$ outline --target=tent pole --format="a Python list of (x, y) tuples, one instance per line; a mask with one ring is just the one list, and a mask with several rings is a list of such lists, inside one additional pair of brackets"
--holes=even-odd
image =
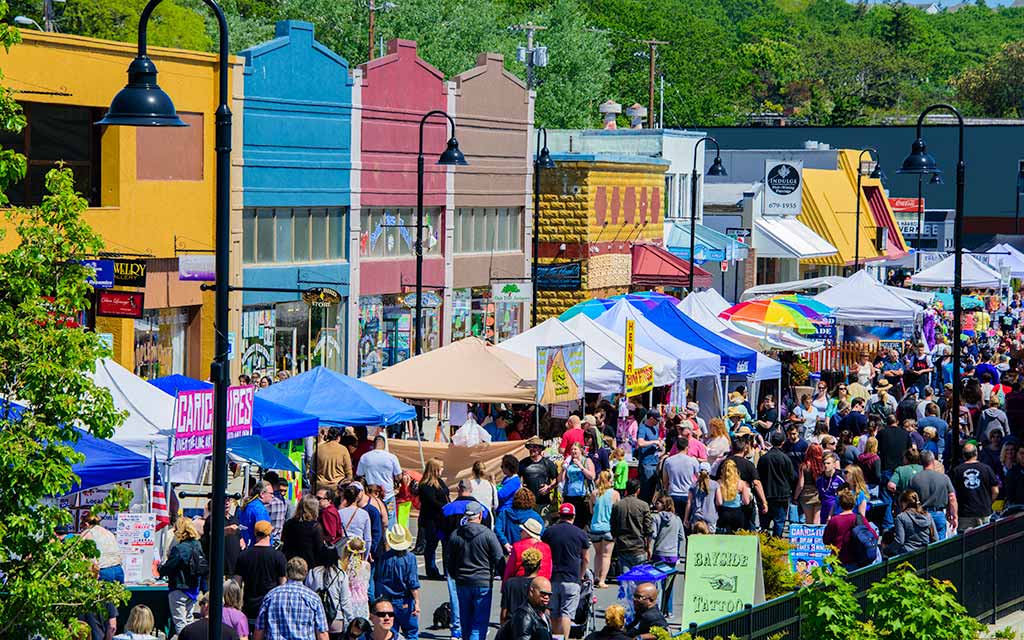
[[(421, 468), (425, 469), (425, 460), (423, 446), (423, 433), (421, 429), (417, 435), (416, 440), (418, 445), (419, 455), (421, 463)], [(439, 417), (440, 415), (440, 407), (439, 405)]]
[(535, 407), (535, 422), (536, 436), (540, 439), (540, 427), (539, 416), (540, 404), (536, 402)]
[(151, 441), (149, 444), (150, 454), (150, 464), (149, 487), (149, 503), (147, 511), (151, 511), (153, 503), (154, 495), (156, 471), (155, 443)]

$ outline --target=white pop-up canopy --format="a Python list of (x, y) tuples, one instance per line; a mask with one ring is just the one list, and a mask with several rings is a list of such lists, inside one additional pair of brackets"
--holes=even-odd
[[(625, 365), (625, 335), (615, 333), (598, 324), (592, 319), (584, 314), (579, 314), (562, 323), (576, 334), (583, 336), (585, 342), (599, 345), (602, 350), (608, 353), (615, 353), (615, 362), (624, 369)], [(676, 359), (659, 353), (637, 344), (634, 350), (634, 360), (636, 368), (652, 364), (654, 371), (654, 386), (663, 386), (673, 384), (676, 380)]]
[(97, 360), (95, 374), (89, 374), (95, 384), (110, 391), (115, 409), (127, 412), (128, 416), (123, 424), (119, 426), (110, 440), (134, 452), (150, 457), (152, 450), (160, 459), (166, 456), (169, 439), (173, 434), (173, 417), (175, 398), (169, 395), (108, 358)]
[(754, 349), (757, 353), (757, 367), (752, 379), (757, 380), (777, 379), (781, 377), (781, 363), (759, 352), (758, 347), (765, 343), (775, 348), (789, 350), (787, 346), (781, 343), (775, 344), (768, 339), (749, 336), (746, 340), (738, 338), (739, 334), (728, 321), (722, 319), (706, 305), (706, 298), (691, 293), (678, 306), (681, 311), (689, 317), (711, 331), (738, 344)]
[(873, 321), (891, 321), (896, 322), (913, 321), (920, 310), (918, 306), (901, 296), (893, 292), (869, 275), (866, 270), (861, 270), (813, 298), (831, 307), (838, 322), (846, 322), (869, 323)]
[(682, 341), (664, 331), (643, 316), (638, 309), (625, 299), (619, 299), (613, 306), (595, 320), (597, 324), (607, 329), (617, 336), (624, 336), (627, 320), (633, 320), (635, 324), (635, 339), (637, 345), (678, 361), (678, 374), (687, 379), (718, 375), (721, 367), (721, 356)]
[[(963, 288), (980, 288), (997, 289), (1001, 287), (1002, 281), (999, 273), (971, 254), (963, 254), (961, 276)], [(914, 274), (911, 278), (911, 283), (924, 287), (952, 287), (954, 283), (954, 255), (950, 255), (938, 263)]]
[(995, 245), (985, 253), (992, 254), (991, 261), (996, 265), (1009, 267), (1011, 276), (1017, 278), (1024, 277), (1024, 254), (1011, 245), (1004, 243)]

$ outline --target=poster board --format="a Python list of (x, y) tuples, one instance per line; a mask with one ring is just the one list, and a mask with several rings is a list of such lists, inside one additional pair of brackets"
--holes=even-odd
[(549, 405), (573, 401), (582, 398), (584, 393), (584, 365), (585, 349), (583, 341), (562, 345), (537, 347), (537, 403)]
[(799, 575), (801, 583), (806, 586), (811, 583), (811, 572), (815, 568), (822, 565), (824, 558), (830, 555), (830, 550), (823, 544), (824, 525), (790, 523), (789, 532), (789, 539), (795, 548), (790, 550), (789, 555), (791, 569)]
[(155, 558), (156, 524), (156, 513), (118, 513), (116, 524), (116, 536), (122, 559), (122, 567), (124, 571), (126, 584), (141, 584), (152, 580), (152, 566)]
[(732, 535), (691, 535), (688, 541), (682, 624), (684, 629), (691, 623), (702, 624), (743, 610), (747, 604), (754, 605), (764, 601), (764, 590), (760, 542), (758, 536)]

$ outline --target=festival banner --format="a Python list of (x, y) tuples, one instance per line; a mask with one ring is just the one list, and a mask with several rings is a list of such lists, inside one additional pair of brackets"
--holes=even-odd
[[(179, 391), (175, 399), (174, 420), (175, 433), (174, 446), (174, 456), (206, 455), (212, 452), (213, 417), (214, 409), (214, 389), (203, 389), (201, 390)], [(254, 386), (233, 386), (228, 388), (227, 438), (232, 438), (252, 434)]]
[(584, 362), (585, 346), (581, 341), (564, 345), (537, 347), (537, 403), (548, 405), (572, 401), (584, 397)]
[(624, 365), (625, 381), (625, 392), (627, 397), (641, 395), (651, 390), (654, 385), (654, 374), (652, 365), (636, 368), (634, 364), (635, 354), (635, 321), (627, 318), (625, 330), (625, 361)]
[(691, 623), (701, 624), (743, 610), (746, 604), (755, 605), (764, 601), (764, 590), (759, 540), (757, 536), (693, 535), (688, 538), (682, 624), (684, 630)]
[(811, 584), (811, 572), (814, 568), (822, 565), (824, 558), (830, 554), (829, 549), (823, 544), (824, 525), (790, 523), (789, 528), (790, 543), (795, 547), (789, 551), (789, 557), (792, 570), (799, 575), (800, 582), (805, 586)]

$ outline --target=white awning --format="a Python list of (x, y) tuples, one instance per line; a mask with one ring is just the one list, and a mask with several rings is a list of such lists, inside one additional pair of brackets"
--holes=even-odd
[(753, 235), (753, 246), (759, 257), (809, 259), (837, 254), (836, 248), (794, 217), (786, 216), (765, 216), (755, 219), (755, 225), (759, 233)]

